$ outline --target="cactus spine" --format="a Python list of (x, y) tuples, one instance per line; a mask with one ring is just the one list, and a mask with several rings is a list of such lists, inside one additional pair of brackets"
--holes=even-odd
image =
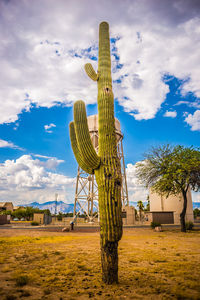
[(78, 100), (74, 105), (74, 122), (70, 122), (70, 133), (72, 148), (77, 161), (81, 168), (90, 174), (95, 174), (98, 187), (99, 208), (100, 216), (100, 233), (101, 249), (102, 277), (104, 282), (109, 283), (118, 282), (118, 242), (122, 236), (121, 200), (121, 186), (122, 182), (121, 173), (121, 167), (119, 159), (117, 155), (117, 144), (115, 130), (114, 107), (114, 96), (112, 90), (111, 65), (109, 31), (109, 26), (107, 22), (102, 22), (99, 27), (99, 49), (98, 72), (95, 72), (91, 64), (85, 64), (85, 71), (92, 80), (97, 81), (98, 90), (99, 136), (99, 150), (97, 155), (92, 144), (88, 128), (84, 102)]

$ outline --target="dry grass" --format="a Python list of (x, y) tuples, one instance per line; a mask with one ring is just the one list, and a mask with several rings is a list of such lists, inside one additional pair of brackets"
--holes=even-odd
[(157, 233), (149, 229), (125, 229), (123, 238), (119, 245), (119, 285), (107, 286), (101, 282), (100, 254), (99, 247), (99, 233), (44, 232), (36, 230), (10, 230), (0, 229), (0, 299), (61, 299), (143, 299), (200, 299), (200, 252), (199, 248), (200, 240), (200, 230), (184, 234), (176, 230)]

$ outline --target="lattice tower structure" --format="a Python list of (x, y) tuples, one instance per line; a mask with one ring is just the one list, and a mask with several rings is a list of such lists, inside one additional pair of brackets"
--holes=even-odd
[[(78, 166), (76, 182), (75, 194), (74, 209), (73, 217), (75, 222), (78, 216), (84, 214), (86, 219), (90, 222), (94, 222), (94, 221), (98, 216), (98, 187), (94, 175), (89, 174), (84, 171)], [(122, 203), (122, 207), (130, 205), (129, 204), (127, 184), (125, 165), (123, 149), (123, 134), (122, 134), (119, 120), (115, 118), (115, 129), (117, 140), (117, 153), (120, 159), (121, 165), (122, 180), (121, 199)], [(92, 142), (96, 152), (98, 153), (98, 115), (92, 115), (87, 118), (89, 130)]]

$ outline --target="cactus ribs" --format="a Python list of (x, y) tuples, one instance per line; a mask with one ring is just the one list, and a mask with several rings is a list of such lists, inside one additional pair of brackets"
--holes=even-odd
[(99, 27), (99, 47), (98, 70), (97, 74), (90, 63), (86, 64), (85, 69), (86, 73), (93, 81), (97, 81), (98, 89), (98, 99), (99, 141), (99, 149), (97, 154), (93, 146), (90, 136), (87, 121), (86, 111), (84, 102), (80, 100), (74, 103), (74, 122), (70, 122), (70, 135), (72, 148), (76, 159), (80, 167), (89, 174), (95, 174), (96, 179), (98, 186), (99, 210), (100, 216), (100, 238), (101, 250), (102, 278), (105, 283), (109, 284), (118, 282), (118, 241), (122, 238), (121, 195), (121, 188), (122, 182), (120, 161), (117, 155), (117, 143), (115, 131), (114, 106), (114, 96), (112, 90), (111, 65), (110, 50), (109, 27), (108, 23), (102, 22)]

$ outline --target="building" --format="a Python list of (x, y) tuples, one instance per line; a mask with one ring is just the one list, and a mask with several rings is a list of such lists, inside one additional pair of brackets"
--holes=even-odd
[(14, 207), (12, 202), (0, 202), (0, 211), (7, 210), (13, 211), (13, 209)]
[(135, 208), (132, 206), (124, 206), (122, 209), (122, 217), (123, 225), (130, 225), (130, 226), (134, 224), (135, 224)]
[[(180, 224), (180, 214), (183, 208), (183, 198), (182, 194), (176, 195), (171, 195), (167, 197), (166, 196), (155, 193), (150, 190), (149, 198), (150, 202), (150, 211), (152, 215), (152, 221), (156, 221), (161, 223), (164, 224)], [(188, 189), (187, 196), (187, 201), (188, 199), (187, 205), (186, 216), (185, 220), (188, 221), (194, 222), (193, 210), (192, 201), (191, 191), (192, 190)]]
[(33, 221), (37, 222), (42, 225), (44, 224), (46, 225), (51, 223), (52, 219), (53, 218), (49, 215), (42, 213), (34, 213), (33, 220)]

